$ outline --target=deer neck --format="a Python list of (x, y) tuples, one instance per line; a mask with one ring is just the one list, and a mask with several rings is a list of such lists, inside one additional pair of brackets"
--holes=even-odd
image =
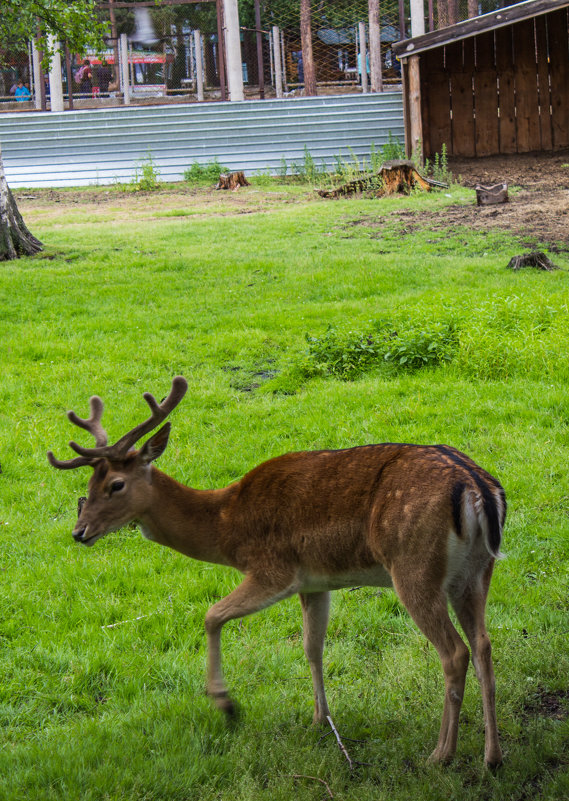
[(220, 521), (228, 490), (196, 490), (181, 484), (152, 466), (149, 492), (149, 500), (144, 511), (137, 520), (143, 534), (148, 539), (171, 548), (195, 559), (222, 564), (228, 564), (220, 546)]

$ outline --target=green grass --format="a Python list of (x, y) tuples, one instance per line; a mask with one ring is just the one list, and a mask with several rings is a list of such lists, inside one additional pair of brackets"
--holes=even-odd
[[(501, 231), (431, 230), (391, 216), (391, 212), (437, 210), (439, 223), (449, 202), (473, 202), (466, 192), (381, 200), (319, 201), (297, 187), (254, 187), (238, 195), (199, 190), (181, 200), (163, 189), (150, 195), (116, 196), (108, 203), (20, 205), (30, 229), (48, 245), (44, 255), (0, 266), (0, 533), (0, 777), (0, 799), (147, 801), (324, 799), (324, 779), (337, 799), (566, 799), (569, 793), (569, 516), (569, 329), (567, 257), (554, 255), (563, 270), (553, 273), (505, 270), (510, 257), (523, 250), (520, 241)], [(142, 539), (136, 530), (125, 529), (87, 550), (71, 542), (77, 497), (84, 493), (90, 470), (61, 473), (48, 467), (46, 450), (66, 459), (70, 437), (89, 442), (64, 417), (68, 407), (85, 416), (90, 394), (101, 394), (111, 441), (142, 418), (146, 389), (162, 398), (177, 372), (191, 382), (187, 396), (172, 416), (172, 438), (159, 466), (179, 480), (200, 488), (226, 485), (261, 461), (288, 450), (355, 445), (373, 441), (447, 442), (465, 451), (502, 480), (510, 500), (503, 559), (496, 567), (488, 610), (498, 687), (498, 717), (506, 763), (495, 776), (484, 769), (481, 700), (473, 670), (469, 671), (456, 760), (450, 767), (432, 767), (425, 762), (436, 741), (442, 707), (442, 674), (438, 658), (392, 594), (366, 588), (335, 593), (325, 656), (325, 675), (333, 716), (353, 759), (366, 763), (352, 775), (333, 738), (310, 726), (313, 692), (302, 648), (300, 606), (295, 598), (224, 629), (224, 662), (228, 683), (241, 706), (241, 721), (229, 728), (205, 696), (204, 616), (208, 607), (240, 581), (235, 571), (192, 561)], [(429, 330), (453, 320), (458, 338), (451, 360), (419, 369), (373, 361), (352, 380), (306, 371), (307, 336), (323, 337), (329, 325), (349, 336), (382, 321), (396, 332)]]

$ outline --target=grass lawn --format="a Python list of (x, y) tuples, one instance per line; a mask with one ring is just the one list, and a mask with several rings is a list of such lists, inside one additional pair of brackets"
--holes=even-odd
[[(569, 258), (555, 254), (559, 272), (508, 271), (506, 265), (525, 245), (505, 232), (450, 228), (436, 233), (412, 221), (426, 209), (444, 216), (447, 204), (474, 202), (468, 190), (391, 199), (323, 201), (305, 189), (262, 182), (236, 194), (211, 192), (95, 193), (51, 203), (49, 192), (20, 207), (32, 232), (47, 244), (40, 256), (0, 265), (0, 607), (0, 800), (231, 801), (458, 799), (566, 799), (569, 795)], [(502, 559), (495, 568), (487, 615), (496, 669), (498, 721), (506, 761), (494, 775), (483, 767), (483, 723), (479, 687), (470, 667), (455, 761), (447, 767), (426, 764), (438, 736), (444, 689), (439, 659), (391, 592), (365, 588), (335, 592), (325, 654), (325, 678), (334, 721), (358, 767), (352, 774), (331, 733), (311, 727), (313, 689), (303, 651), (299, 602), (295, 598), (223, 629), (226, 680), (241, 708), (240, 721), (229, 727), (205, 695), (204, 612), (240, 581), (236, 571), (190, 560), (146, 541), (131, 527), (108, 537), (89, 550), (71, 541), (78, 496), (84, 494), (90, 470), (60, 472), (48, 467), (46, 450), (69, 459), (68, 439), (92, 442), (66, 420), (65, 409), (87, 417), (89, 395), (102, 395), (111, 442), (146, 416), (143, 391), (163, 397), (178, 372), (191, 384), (185, 399), (173, 414), (171, 442), (158, 467), (196, 488), (223, 487), (265, 459), (287, 451), (390, 441), (450, 444), (466, 452), (503, 482), (510, 503)]]

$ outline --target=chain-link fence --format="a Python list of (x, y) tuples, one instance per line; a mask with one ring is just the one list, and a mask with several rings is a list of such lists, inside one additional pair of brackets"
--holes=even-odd
[[(410, 0), (379, 0), (380, 81), (374, 84), (370, 69), (370, 2), (364, 0), (239, 0), (239, 15), (244, 97), (262, 98), (295, 94), (334, 94), (389, 89), (400, 84), (400, 65), (391, 52), (392, 43), (410, 36)], [(119, 37), (124, 33), (128, 41), (128, 94), (132, 103), (227, 99), (224, 53), (219, 44), (224, 25), (221, 3), (209, 2), (180, 4), (179, 0), (162, 0), (160, 7), (137, 6), (100, 0), (99, 14), (109, 23), (108, 49), (102, 53), (75, 54), (61, 49), (61, 77), (66, 107), (88, 107), (124, 103), (124, 86), (120, 79)], [(9, 42), (0, 42), (0, 110), (50, 108), (50, 80), (38, 67), (41, 52), (34, 65), (34, 45), (22, 49)], [(514, 3), (500, 0), (424, 0), (426, 32)]]

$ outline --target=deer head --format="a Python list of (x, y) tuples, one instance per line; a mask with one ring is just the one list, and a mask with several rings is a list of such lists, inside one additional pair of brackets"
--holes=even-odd
[(78, 519), (73, 531), (73, 537), (76, 541), (89, 546), (107, 534), (138, 518), (143, 511), (148, 497), (151, 480), (150, 464), (163, 453), (167, 445), (170, 429), (169, 421), (138, 450), (133, 450), (136, 443), (161, 423), (181, 401), (187, 391), (187, 380), (180, 375), (173, 379), (171, 391), (160, 405), (150, 393), (144, 393), (143, 397), (151, 409), (151, 416), (131, 430), (112, 445), (108, 445), (108, 437), (101, 424), (104, 405), (100, 397), (94, 396), (90, 398), (91, 416), (86, 419), (80, 418), (72, 411), (68, 411), (68, 418), (74, 424), (92, 434), (95, 440), (95, 448), (85, 448), (72, 441), (68, 444), (80, 456), (67, 460), (58, 460), (50, 450), (46, 455), (51, 465), (58, 469), (71, 469), (83, 466), (92, 466), (94, 472), (89, 482), (87, 500), (80, 506)]

